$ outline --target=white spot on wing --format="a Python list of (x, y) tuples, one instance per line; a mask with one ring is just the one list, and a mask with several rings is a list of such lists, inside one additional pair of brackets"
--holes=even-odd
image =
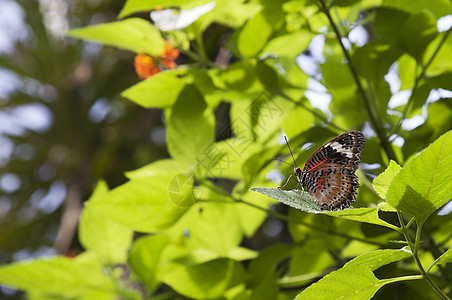
[(329, 146), (334, 149), (338, 152), (342, 153), (346, 156), (350, 158), (354, 157), (352, 151), (348, 150), (341, 144), (337, 142), (334, 142)]

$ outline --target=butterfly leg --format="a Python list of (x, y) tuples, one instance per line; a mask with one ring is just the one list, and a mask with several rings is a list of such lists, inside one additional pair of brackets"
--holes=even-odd
[(299, 199), (299, 204), (301, 207), (301, 200), (305, 191), (303, 187), (302, 188), (302, 193)]
[(281, 189), (285, 187), (288, 183), (291, 178), (293, 178), (293, 175), (290, 175), (287, 180), (285, 184), (282, 186), (278, 187), (278, 189)]

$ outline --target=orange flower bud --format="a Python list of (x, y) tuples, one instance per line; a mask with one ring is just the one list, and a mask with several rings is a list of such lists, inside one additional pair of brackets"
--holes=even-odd
[(135, 56), (134, 63), (135, 70), (137, 74), (140, 79), (145, 79), (161, 71), (160, 70), (157, 66), (158, 71), (156, 73), (155, 70), (153, 58), (144, 54), (140, 54)]
[(169, 69), (174, 69), (178, 66), (177, 65), (173, 60), (168, 58), (164, 58), (161, 63), (161, 64)]
[(171, 59), (177, 59), (180, 53), (178, 49), (171, 46), (166, 46), (165, 51), (165, 52), (164, 56)]

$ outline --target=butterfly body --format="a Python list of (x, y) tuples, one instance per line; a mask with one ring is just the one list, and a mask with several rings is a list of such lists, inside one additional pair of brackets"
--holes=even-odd
[(307, 191), (322, 210), (337, 210), (349, 207), (355, 200), (356, 191), (359, 186), (358, 179), (355, 172), (358, 168), (364, 143), (364, 135), (358, 131), (351, 131), (338, 136), (331, 140), (317, 150), (307, 161), (303, 169), (295, 168), (294, 173), (296, 179), (301, 186), (306, 188)]

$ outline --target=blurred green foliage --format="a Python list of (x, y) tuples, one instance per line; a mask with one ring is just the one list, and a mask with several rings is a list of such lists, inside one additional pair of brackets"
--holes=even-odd
[[(71, 38), (59, 40), (59, 53), (47, 58), (56, 46), (35, 7), (34, 21), (27, 20), (39, 41), (33, 51), (21, 47), (0, 62), (24, 78), (34, 78), (58, 91), (56, 99), (46, 102), (16, 90), (0, 109), (8, 110), (26, 101), (44, 103), (55, 117), (49, 130), (39, 133), (27, 130), (25, 134), (7, 137), (18, 146), (26, 141), (36, 150), (33, 158), (25, 162), (13, 156), (4, 164), (5, 172), (19, 174), (27, 184), (4, 197), (16, 203), (1, 226), (5, 261), (11, 260), (11, 253), (22, 248), (55, 243), (54, 248), (62, 254), (67, 248), (85, 250), (74, 258), (61, 256), (18, 262), (0, 267), (0, 283), (27, 291), (28, 298), (127, 299), (294, 299), (361, 299), (397, 297), (401, 299), (446, 299), (452, 295), (451, 256), (451, 216), (435, 213), (451, 199), (452, 169), (452, 108), (450, 98), (450, 29), (437, 30), (451, 12), (451, 3), (445, 0), (414, 3), (403, 0), (381, 1), (215, 1), (215, 7), (207, 1), (180, 1), (128, 0), (118, 15), (121, 20), (112, 21), (119, 7), (107, 2), (95, 7), (82, 2), (67, 19), (79, 25), (67, 35), (158, 57), (166, 40), (181, 51), (177, 69), (163, 71), (138, 83), (132, 69), (133, 54), (81, 43)], [(320, 212), (298, 206), (299, 193), (265, 189), (276, 187), (293, 169), (272, 159), (276, 156), (289, 157), (281, 136), (287, 134), (300, 167), (314, 150), (335, 135), (353, 129), (362, 130), (367, 138), (358, 175), (361, 183), (354, 209), (332, 212)], [(30, 194), (60, 179), (66, 187), (66, 204), (60, 213), (37, 213), (24, 224), (19, 210), (30, 207)], [(65, 214), (77, 212), (101, 178), (81, 213), (77, 238), (62, 247), (58, 240)], [(99, 122), (88, 118), (99, 98), (115, 110)], [(41, 165), (52, 166), (56, 173), (48, 180), (39, 180)], [(164, 121), (166, 140), (149, 139)], [(10, 62), (32, 61), (35, 67), (19, 66)], [(168, 19), (147, 18), (150, 10)], [(327, 110), (321, 106), (322, 99), (330, 99)], [(283, 206), (272, 197), (295, 208)], [(47, 243), (42, 234), (50, 232)], [(132, 102), (118, 98), (120, 93)]]

